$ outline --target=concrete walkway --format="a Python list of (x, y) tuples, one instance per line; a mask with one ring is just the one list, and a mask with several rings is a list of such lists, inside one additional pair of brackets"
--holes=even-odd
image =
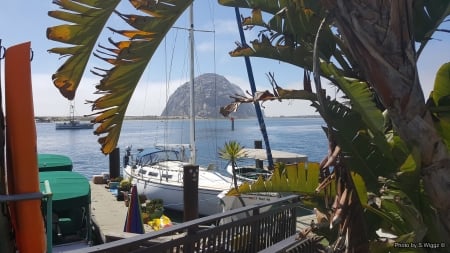
[[(92, 220), (96, 225), (102, 240), (106, 242), (120, 238), (126, 238), (137, 234), (123, 232), (128, 208), (125, 205), (124, 201), (117, 201), (116, 197), (110, 190), (105, 188), (105, 184), (95, 184), (90, 181), (91, 191), (91, 216)], [(144, 227), (147, 232), (153, 231), (150, 226), (144, 223)]]

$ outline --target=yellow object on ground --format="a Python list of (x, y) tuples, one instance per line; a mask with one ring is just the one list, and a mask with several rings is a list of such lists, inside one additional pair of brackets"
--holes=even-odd
[(164, 228), (171, 226), (172, 226), (172, 222), (171, 222), (170, 218), (164, 215), (163, 214), (160, 218), (156, 218), (148, 222), (148, 225), (152, 227), (153, 230), (157, 231)]

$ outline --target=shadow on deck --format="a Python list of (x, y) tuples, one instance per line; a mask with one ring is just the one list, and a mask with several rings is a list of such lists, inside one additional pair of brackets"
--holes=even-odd
[[(72, 251), (72, 253), (106, 252), (111, 253), (134, 252), (185, 252), (257, 252), (261, 251), (268, 252), (313, 252), (308, 240), (301, 241), (295, 240), (296, 232), (297, 208), (300, 204), (299, 196), (291, 195), (280, 199), (276, 201), (259, 205), (240, 208), (182, 223), (158, 231), (135, 236), (95, 246), (79, 251)], [(246, 218), (236, 219), (232, 218), (239, 214), (246, 214)]]

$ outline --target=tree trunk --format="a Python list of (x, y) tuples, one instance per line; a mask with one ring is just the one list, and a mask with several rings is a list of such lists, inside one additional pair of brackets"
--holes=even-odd
[(387, 109), (393, 124), (402, 139), (414, 150), (419, 151), (421, 160), (422, 176), (426, 192), (437, 211), (442, 225), (443, 238), (450, 238), (450, 199), (447, 195), (450, 191), (450, 155), (441, 137), (435, 129), (430, 113), (426, 105), (418, 76), (413, 34), (413, 0), (379, 1), (333, 0), (324, 0), (340, 31), (347, 42), (348, 49), (352, 54), (354, 59), (359, 59), (359, 67), (378, 95)]
[(237, 175), (236, 174), (236, 163), (233, 159), (233, 161), (231, 161), (232, 167), (232, 173), (234, 186), (237, 191), (238, 191)]

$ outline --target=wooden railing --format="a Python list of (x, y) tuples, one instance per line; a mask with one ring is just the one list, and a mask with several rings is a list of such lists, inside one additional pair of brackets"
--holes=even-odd
[[(257, 252), (265, 249), (277, 243), (293, 236), (296, 232), (296, 218), (297, 220), (296, 207), (300, 206), (299, 197), (295, 195), (291, 195), (270, 203), (266, 203), (255, 206), (244, 207), (182, 223), (161, 230), (111, 242), (100, 245), (90, 247), (81, 251), (71, 251), (79, 253), (103, 252), (114, 253), (131, 252), (135, 253), (142, 252), (168, 252), (172, 253), (179, 252), (187, 253), (196, 252)], [(243, 215), (248, 217), (239, 219), (235, 219), (236, 215)], [(269, 206), (271, 207), (268, 211), (262, 212), (260, 210)], [(223, 221), (228, 219), (228, 223)]]
[(295, 234), (265, 249), (258, 252), (259, 253), (312, 253), (319, 252), (315, 247), (314, 241), (312, 239), (308, 238), (303, 239), (299, 240), (297, 234)]

